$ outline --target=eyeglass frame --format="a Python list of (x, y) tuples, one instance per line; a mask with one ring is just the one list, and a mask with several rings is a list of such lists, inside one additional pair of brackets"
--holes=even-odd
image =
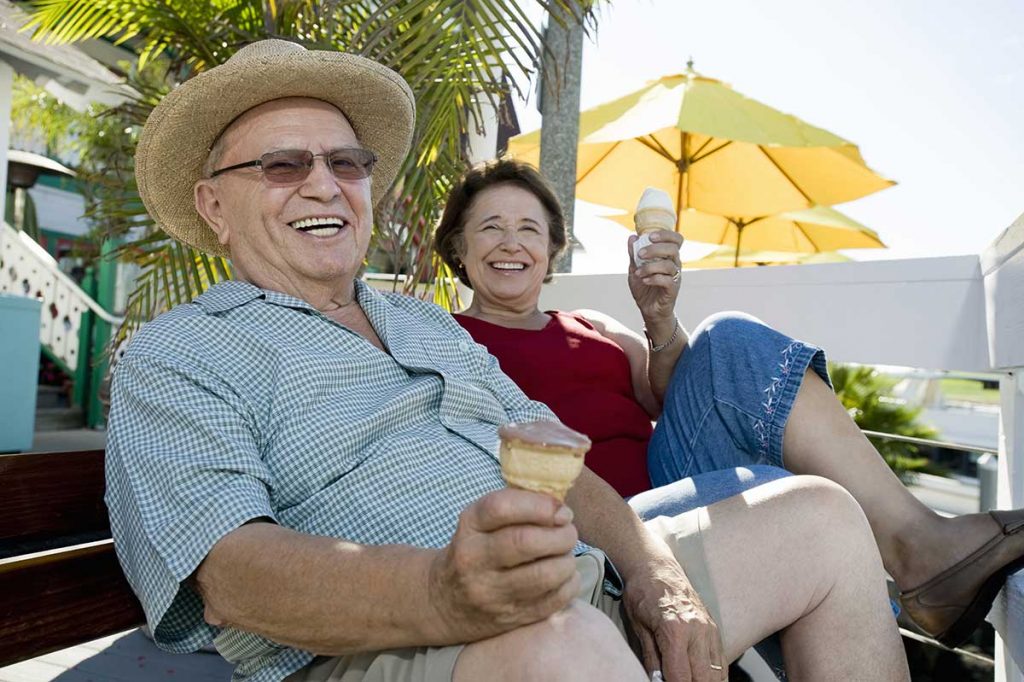
[[(219, 176), (230, 171), (256, 167), (260, 170), (264, 178), (276, 185), (285, 185), (303, 183), (312, 171), (316, 158), (323, 158), (326, 165), (336, 179), (351, 180), (365, 179), (371, 177), (375, 166), (379, 159), (378, 155), (373, 151), (364, 147), (340, 147), (320, 154), (312, 154), (307, 150), (291, 149), (277, 150), (263, 154), (257, 159), (214, 170), (210, 175), (211, 179)], [(290, 152), (310, 153), (308, 164), (305, 166), (306, 172), (302, 178), (288, 182), (279, 182), (267, 177), (264, 167), (266, 158), (272, 155)], [(369, 154), (369, 170), (366, 174), (350, 178), (340, 177), (334, 172), (328, 158), (338, 152), (356, 151)], [(357, 165), (358, 168), (364, 168), (364, 165)]]

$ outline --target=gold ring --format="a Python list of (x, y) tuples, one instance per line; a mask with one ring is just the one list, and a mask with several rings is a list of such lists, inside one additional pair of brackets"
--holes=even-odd
[(710, 668), (713, 670), (719, 671), (723, 670), (723, 667), (719, 665), (711, 664), (710, 663)]
[(680, 273), (681, 271), (678, 267), (675, 273), (672, 278), (672, 283), (676, 283), (678, 282), (680, 278)]

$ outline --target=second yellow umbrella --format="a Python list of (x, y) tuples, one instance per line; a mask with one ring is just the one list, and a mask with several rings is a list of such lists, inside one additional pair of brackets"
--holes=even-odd
[(719, 269), (723, 268), (830, 263), (847, 262), (853, 259), (835, 252), (803, 253), (795, 253), (775, 251), (742, 251), (737, 260), (734, 249), (727, 247), (721, 247), (701, 258), (683, 263), (681, 267), (689, 269)]
[[(822, 206), (753, 219), (738, 219), (709, 214), (691, 209), (680, 212), (676, 230), (692, 241), (731, 246), (735, 256), (735, 265), (739, 264), (741, 251), (776, 251), (798, 253), (831, 252), (841, 249), (864, 248), (887, 248), (876, 232), (834, 209)], [(606, 216), (630, 229), (634, 228), (631, 214)]]

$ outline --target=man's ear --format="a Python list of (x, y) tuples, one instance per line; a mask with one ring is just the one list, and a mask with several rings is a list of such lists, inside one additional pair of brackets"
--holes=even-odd
[(224, 208), (219, 196), (217, 183), (215, 179), (201, 179), (194, 185), (194, 198), (196, 210), (204, 220), (217, 235), (219, 243), (227, 246), (229, 238), (229, 227), (224, 215)]

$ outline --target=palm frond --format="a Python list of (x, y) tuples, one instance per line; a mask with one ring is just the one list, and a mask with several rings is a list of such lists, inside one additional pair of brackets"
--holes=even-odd
[[(426, 295), (450, 307), (458, 302), (452, 274), (432, 253), (433, 233), (446, 193), (465, 168), (464, 140), (468, 130), (481, 119), (481, 99), (497, 106), (511, 93), (519, 93), (543, 65), (542, 30), (529, 19), (528, 3), (511, 0), (186, 0), (34, 0), (28, 29), (43, 42), (70, 42), (100, 36), (136, 46), (141, 59), (127, 78), (141, 97), (105, 113), (89, 138), (88, 160), (79, 173), (87, 187), (88, 215), (103, 235), (130, 240), (119, 249), (119, 257), (139, 268), (138, 284), (129, 297), (126, 324), (117, 337), (122, 340), (141, 323), (230, 275), (229, 264), (174, 243), (146, 216), (134, 183), (133, 158), (136, 133), (154, 106), (173, 85), (222, 62), (243, 45), (264, 37), (284, 37), (317, 49), (336, 49), (362, 54), (401, 72), (414, 90), (419, 111), (413, 147), (392, 190), (376, 211), (374, 252), (386, 254), (393, 271), (407, 273), (405, 288), (411, 293), (418, 283), (435, 282)], [(593, 28), (595, 0), (533, 0), (533, 5), (556, 13), (554, 21), (582, 21)]]

